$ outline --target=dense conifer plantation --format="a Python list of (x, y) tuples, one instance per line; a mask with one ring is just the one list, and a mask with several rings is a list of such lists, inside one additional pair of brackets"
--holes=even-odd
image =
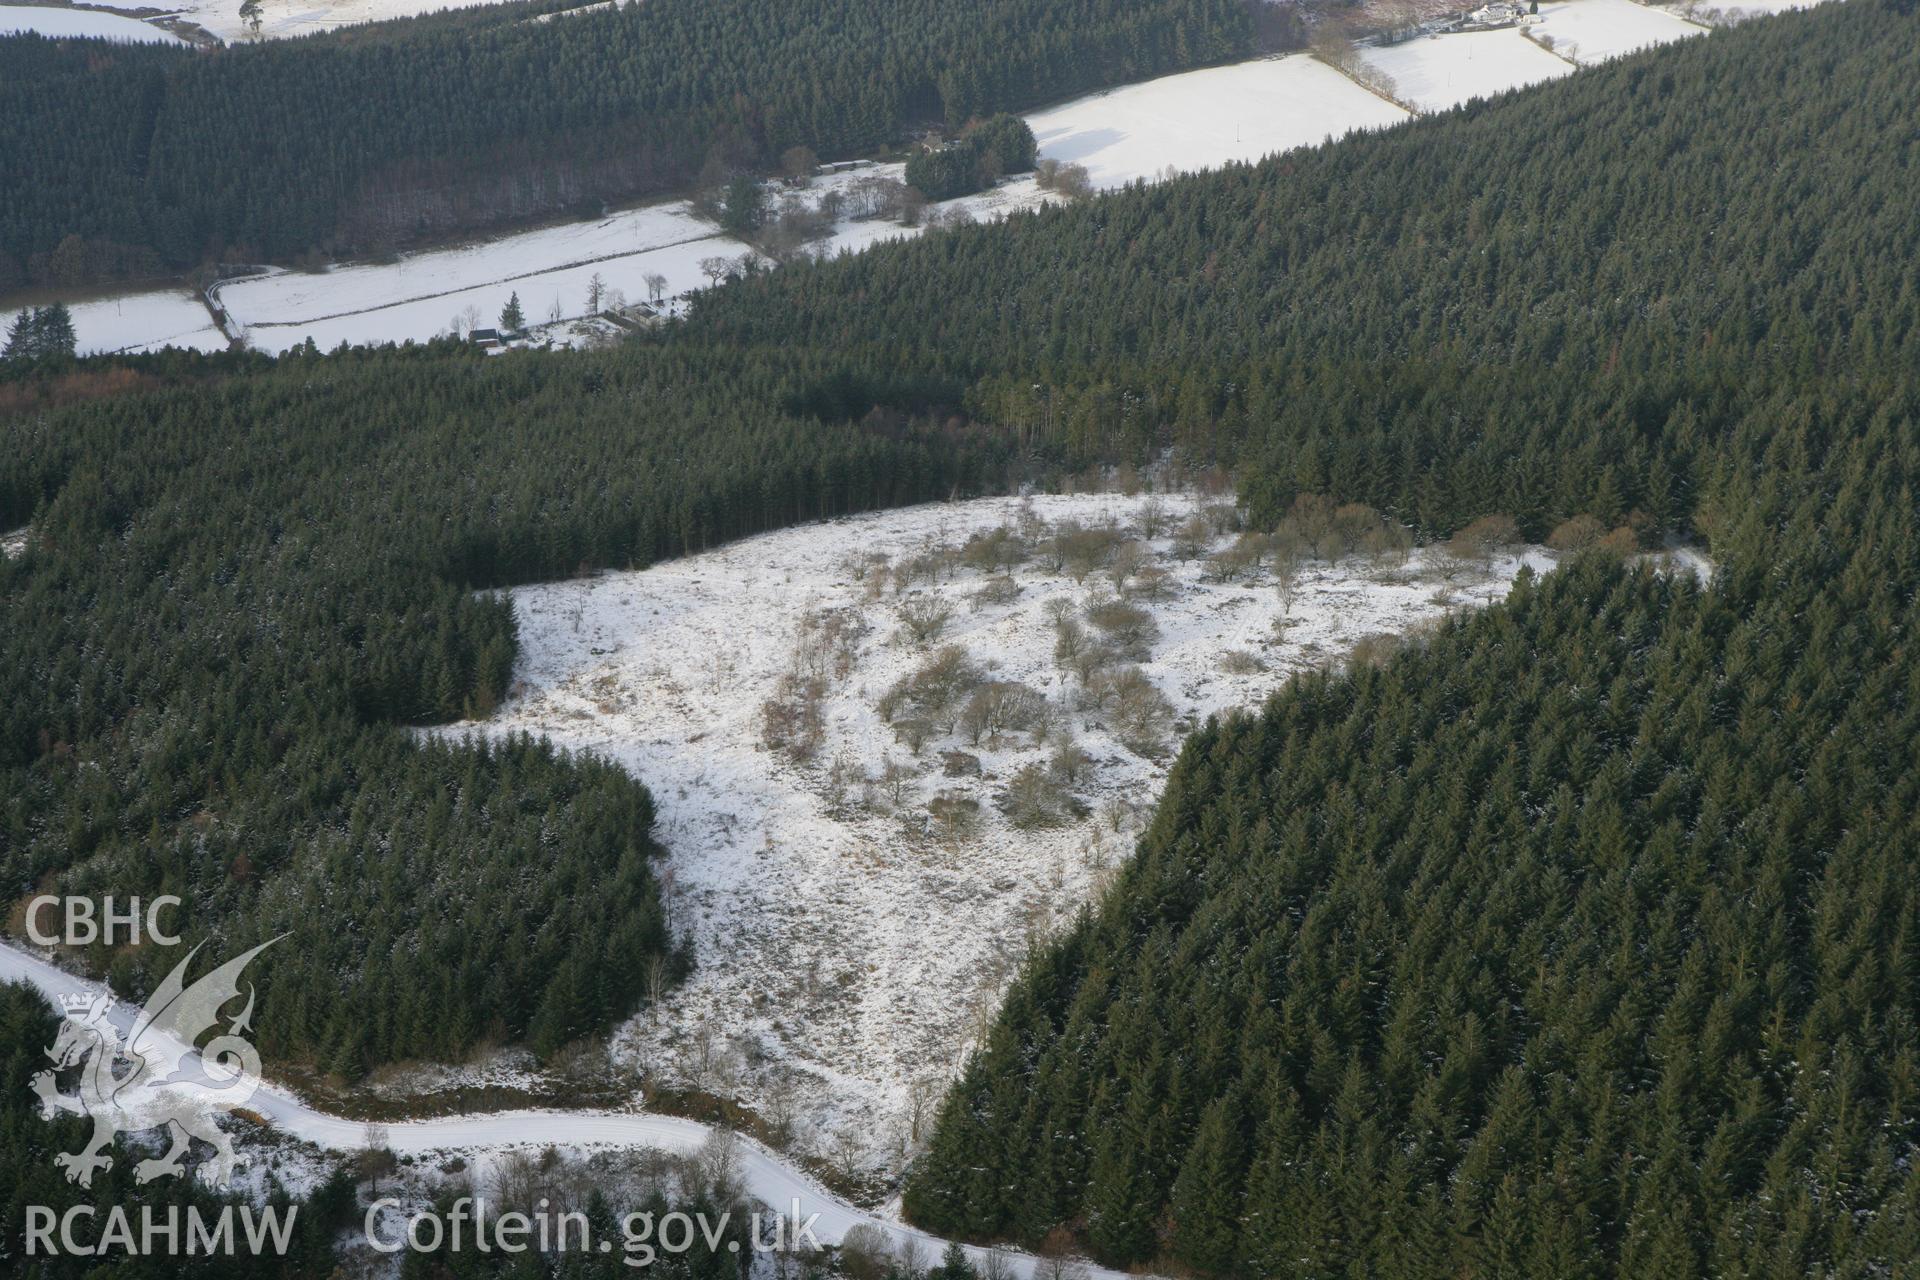
[[(1064, 1228), (1106, 1261), (1247, 1276), (1893, 1275), (1919, 1255), (1919, 843), (1920, 387), (1909, 190), (1917, 178), (1905, 89), (1920, 58), (1913, 17), (1899, 8), (1851, 4), (1584, 74), (1551, 91), (1229, 174), (1032, 219), (1015, 235), (945, 237), (898, 254), (785, 275), (714, 299), (702, 322), (768, 335), (783, 322), (779, 300), (855, 291), (874, 305), (833, 313), (850, 349), (889, 332), (973, 383), (975, 403), (1017, 422), (1049, 408), (1069, 448), (1176, 440), (1236, 453), (1255, 514), (1271, 519), (1303, 490), (1367, 500), (1436, 533), (1488, 511), (1512, 511), (1536, 536), (1571, 514), (1650, 513), (1652, 526), (1706, 540), (1722, 566), (1710, 591), (1601, 559), (1580, 563), (1386, 665), (1300, 682), (1259, 713), (1209, 727), (1189, 743), (1136, 860), (1098, 911), (1033, 960), (945, 1111), (905, 1205), (933, 1230), (1037, 1242)], [(906, 281), (953, 304), (917, 326), (890, 301)]]
[[(1190, 741), (1137, 859), (1096, 913), (1033, 957), (906, 1189), (909, 1214), (942, 1232), (1036, 1240), (1064, 1229), (1114, 1264), (1159, 1263), (1213, 1276), (1899, 1275), (1920, 1253), (1916, 1125), (1920, 688), (1920, 307), (1912, 94), (1920, 45), (1910, 5), (1852, 0), (1649, 53), (1521, 96), (1309, 152), (726, 286), (665, 335), (592, 356), (422, 351), (129, 364), (154, 389), (80, 404), (58, 369), (11, 373), (21, 409), (0, 421), (0, 527), (31, 522), (29, 551), (0, 566), (0, 850), (12, 894), (37, 883), (187, 885), (202, 933), (240, 939), (286, 918), (305, 931), (263, 984), (262, 1035), (342, 1067), (445, 1047), (447, 1002), (532, 986), (502, 1028), (551, 1046), (632, 1006), (631, 963), (663, 947), (637, 784), (533, 748), (421, 747), (406, 726), (491, 707), (511, 667), (511, 616), (486, 587), (674, 554), (741, 533), (860, 507), (982, 490), (1014, 475), (1182, 449), (1234, 464), (1253, 520), (1275, 522), (1302, 492), (1367, 502), (1434, 536), (1502, 511), (1535, 537), (1574, 515), (1704, 541), (1720, 567), (1710, 587), (1588, 558), (1382, 666), (1316, 678)], [(382, 1011), (366, 1044), (330, 1019), (339, 1008)], [(497, 922), (500, 885), (521, 891), (510, 927)]]
[[(0, 528), (33, 522), (27, 551), (0, 563), (0, 868), (9, 902), (37, 887), (101, 895), (177, 893), (189, 903), (188, 936), (229, 953), (287, 930), (294, 935), (263, 957), (258, 1041), (264, 1054), (349, 1074), (398, 1057), (452, 1058), (485, 1039), (524, 1038), (550, 1051), (633, 1010), (652, 959), (671, 948), (652, 871), (651, 803), (643, 787), (611, 766), (562, 758), (543, 745), (423, 746), (407, 726), (485, 713), (507, 689), (515, 643), (509, 605), (474, 589), (653, 561), (753, 531), (979, 485), (915, 432), (823, 426), (779, 414), (780, 371), (767, 361), (612, 356), (498, 360), (453, 349), (290, 359), (246, 376), (199, 378), (200, 360), (144, 361), (169, 390), (0, 419), (10, 458), (0, 488)], [(156, 948), (96, 954), (124, 992), (143, 993), (178, 957)]]
[(285, 1255), (256, 1257), (203, 1252), (190, 1260), (175, 1256), (140, 1257), (116, 1248), (111, 1262), (79, 1255), (25, 1257), (26, 1206), (39, 1206), (59, 1220), (74, 1207), (93, 1207), (94, 1216), (76, 1219), (75, 1234), (87, 1246), (101, 1239), (109, 1206), (121, 1206), (137, 1232), (144, 1212), (161, 1225), (173, 1214), (184, 1242), (189, 1212), (197, 1212), (210, 1229), (224, 1206), (239, 1200), (217, 1196), (186, 1178), (164, 1178), (142, 1186), (136, 1182), (135, 1163), (143, 1157), (120, 1151), (112, 1167), (97, 1174), (89, 1190), (71, 1184), (53, 1159), (55, 1153), (81, 1150), (93, 1128), (90, 1119), (68, 1115), (50, 1123), (41, 1119), (32, 1079), (49, 1065), (43, 1051), (54, 1042), (59, 1021), (37, 989), (0, 983), (0, 1233), (0, 1258), (5, 1258), (9, 1274), (32, 1280), (75, 1280), (108, 1272), (125, 1280), (166, 1280), (186, 1274), (214, 1280), (314, 1280), (334, 1273), (334, 1234), (354, 1217), (354, 1185), (345, 1175), (328, 1180), (295, 1206), (292, 1197), (269, 1181), (267, 1206), (286, 1219), (291, 1207), (292, 1221)]
[(982, 0), (960, 5), (923, 0), (650, 0), (533, 23), (530, 14), (557, 6), (515, 4), (211, 52), (30, 38), (0, 40), (0, 172), (8, 175), (8, 198), (0, 207), (0, 290), (21, 277), (62, 284), (226, 261), (377, 250), (444, 233), (564, 212), (594, 216), (606, 201), (684, 186), (708, 165), (770, 168), (784, 149), (804, 145), (831, 159), (896, 142), (913, 124), (950, 124), (1250, 52), (1255, 38), (1246, 0)]

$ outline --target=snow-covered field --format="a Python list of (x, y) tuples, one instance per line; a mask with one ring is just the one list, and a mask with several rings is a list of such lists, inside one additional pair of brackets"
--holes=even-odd
[(1529, 38), (1548, 45), (1553, 52), (1586, 66), (1650, 47), (1705, 33), (1704, 27), (1663, 9), (1654, 8), (1627, 0), (1568, 0), (1562, 3), (1543, 4), (1540, 9), (1541, 23), (1527, 29)]
[(74, 304), (70, 306), (77, 342), (76, 350), (80, 355), (134, 351), (149, 351), (171, 346), (211, 352), (226, 349), (228, 340), (215, 324), (205, 305), (188, 290), (165, 290)]
[[(170, 15), (199, 26), (226, 42), (304, 36), (346, 25), (413, 16), (485, 2), (489, 0), (261, 0), (261, 20), (258, 35), (239, 17), (239, 0), (189, 0), (168, 10)], [(126, 2), (151, 3), (155, 0), (122, 0)]]
[[(551, 326), (543, 335), (560, 343), (588, 340), (605, 331), (588, 323), (590, 282), (597, 276), (611, 297), (633, 304), (651, 298), (649, 275), (664, 277), (663, 294), (675, 310), (686, 295), (712, 282), (702, 269), (703, 260), (759, 258), (752, 248), (696, 216), (687, 201), (676, 201), (613, 214), (591, 222), (564, 224), (465, 246), (408, 255), (389, 263), (356, 263), (312, 273), (279, 270), (225, 282), (216, 288), (218, 301), (254, 348), (278, 354), (311, 338), (319, 347), (427, 340), (456, 328), (493, 327), (512, 294), (518, 294), (528, 325)], [(925, 227), (875, 220), (842, 220), (813, 251), (830, 255), (920, 233)], [(937, 206), (942, 214), (960, 208), (979, 221), (1038, 203), (1042, 195), (1030, 178)], [(814, 202), (865, 177), (900, 178), (904, 165), (876, 165), (819, 179), (800, 196)]]
[(1517, 28), (1419, 37), (1394, 46), (1361, 48), (1357, 55), (1370, 71), (1390, 79), (1393, 96), (1424, 113), (1438, 112), (1480, 98), (1546, 81), (1572, 72), (1572, 65), (1525, 38)]
[[(747, 257), (753, 250), (696, 216), (686, 202), (672, 202), (454, 248), (413, 254), (389, 263), (355, 263), (318, 273), (279, 272), (225, 283), (218, 292), (233, 327), (258, 349), (278, 353), (312, 338), (324, 350), (338, 345), (427, 340), (457, 327), (493, 327), (511, 294), (518, 293), (527, 322), (540, 326), (559, 318), (542, 336), (561, 343), (590, 341), (610, 331), (585, 321), (589, 283), (595, 275), (631, 303), (649, 297), (648, 275), (662, 275), (670, 299), (708, 285), (702, 259)], [(1408, 112), (1316, 59), (1295, 55), (1185, 73), (1088, 96), (1028, 115), (1043, 157), (1086, 166), (1095, 185), (1107, 187), (1264, 155), (1404, 119)], [(1386, 77), (1394, 97), (1426, 113), (1566, 74), (1574, 62), (1591, 63), (1702, 30), (1671, 11), (1622, 0), (1560, 0), (1544, 5), (1531, 37), (1519, 29), (1427, 36), (1386, 48), (1358, 49), (1366, 74)], [(169, 294), (124, 299), (112, 325), (103, 325), (105, 302), (75, 309), (84, 348), (99, 350), (154, 348), (169, 342), (206, 347), (222, 345), (222, 335)], [(938, 207), (986, 221), (1042, 202), (1046, 196), (1029, 177)], [(921, 233), (894, 220), (841, 220), (814, 251), (831, 255)], [(813, 200), (869, 177), (901, 178), (903, 166), (892, 163), (818, 179), (802, 198)], [(1728, 0), (1731, 7), (1789, 7), (1789, 0)]]
[(1812, 7), (1827, 0), (1715, 0), (1686, 0), (1686, 2), (1658, 6), (1684, 18), (1705, 26), (1730, 25), (1756, 18)]
[[(1057, 665), (1055, 610), (1074, 616), (1115, 591), (1113, 570), (1051, 565), (1044, 551), (1004, 573), (951, 563), (970, 535), (1006, 526), (1040, 549), (1064, 520), (1139, 535), (1143, 513), (1185, 519), (1203, 500), (1100, 494), (930, 505), (783, 531), (647, 570), (515, 590), (522, 649), (514, 694), (495, 718), (454, 732), (532, 732), (618, 760), (652, 789), (670, 861), (674, 926), (694, 938), (698, 970), (659, 1013), (642, 1013), (616, 1036), (616, 1057), (654, 1079), (737, 1096), (768, 1113), (796, 1113), (805, 1142), (817, 1151), (856, 1131), (874, 1164), (893, 1164), (911, 1144), (912, 1116), (936, 1098), (1030, 943), (1070, 917), (1129, 853), (1182, 732), (1200, 717), (1258, 703), (1296, 671), (1339, 659), (1362, 637), (1407, 629), (1505, 590), (1519, 559), (1443, 579), (1437, 555), (1387, 569), (1352, 560), (1303, 568), (1284, 639), (1274, 636), (1281, 605), (1270, 576), (1211, 582), (1198, 560), (1175, 558), (1166, 527), (1131, 553), (1167, 575), (1162, 599), (1131, 591), (1161, 631), (1138, 668), (1171, 704), (1155, 750), (1130, 737), (1124, 698), (1091, 706), (1085, 690), (1101, 685)], [(974, 735), (881, 712), (884, 694), (947, 645), (958, 645), (991, 681), (1016, 682), (1046, 704), (1043, 726)], [(817, 747), (803, 760), (766, 745), (766, 703), (793, 708), (792, 674), (823, 679)], [(1086, 754), (1045, 826), (1017, 824), (1018, 799), (1070, 744)], [(950, 606), (943, 634), (921, 645), (906, 640), (902, 610)]]
[(1027, 116), (1043, 156), (1086, 166), (1095, 185), (1109, 187), (1162, 176), (1167, 169), (1188, 172), (1325, 141), (1359, 128), (1382, 127), (1406, 119), (1408, 113), (1365, 89), (1325, 64), (1301, 54), (1179, 74), (1086, 97)]
[(254, 348), (278, 353), (312, 338), (320, 347), (430, 339), (472, 319), (489, 328), (515, 292), (530, 324), (587, 314), (589, 281), (596, 275), (632, 303), (648, 298), (648, 275), (665, 275), (670, 296), (708, 283), (698, 267), (703, 257), (737, 258), (751, 251), (694, 216), (684, 201), (622, 212), (596, 221), (555, 226), (462, 247), (405, 256), (393, 262), (352, 264), (317, 273), (283, 271), (230, 281), (217, 287), (217, 299)]
[[(682, 296), (710, 282), (699, 266), (704, 258), (750, 256), (750, 247), (721, 233), (680, 201), (401, 258), (391, 263), (353, 263), (319, 273), (282, 271), (226, 282), (216, 292), (233, 325), (257, 349), (278, 354), (311, 338), (320, 347), (430, 339), (459, 325), (491, 327), (515, 292), (530, 324), (562, 321), (548, 335), (561, 342), (588, 340), (600, 331), (578, 321), (587, 314), (588, 283), (595, 275), (631, 303), (649, 297), (648, 275), (665, 276), (667, 297)], [(1096, 184), (1105, 186), (1244, 159), (1403, 119), (1406, 114), (1317, 61), (1297, 56), (1187, 73), (1084, 98), (1029, 116), (1043, 157), (1087, 165)], [(93, 350), (139, 349), (166, 344), (223, 346), (219, 334), (203, 320), (187, 331), (174, 313), (152, 309), (144, 326), (133, 322), (134, 310), (96, 340), (88, 332), (111, 302), (91, 304), (81, 344)], [(1048, 197), (1028, 177), (938, 206), (941, 217), (959, 211), (982, 222), (1037, 205)], [(925, 228), (882, 219), (846, 219), (814, 251), (832, 255), (918, 234)], [(905, 166), (888, 163), (817, 179), (802, 197), (811, 201), (870, 177), (900, 179)], [(148, 307), (165, 294), (122, 300)]]
[(94, 38), (133, 43), (185, 43), (178, 36), (145, 22), (115, 14), (63, 8), (5, 5), (0, 7), (0, 38), (31, 31), (49, 37)]

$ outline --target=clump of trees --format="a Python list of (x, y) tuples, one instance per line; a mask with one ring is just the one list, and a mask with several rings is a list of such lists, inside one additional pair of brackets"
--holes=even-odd
[(813, 760), (820, 749), (825, 737), (824, 700), (835, 683), (845, 680), (854, 667), (865, 628), (849, 611), (836, 611), (814, 611), (803, 616), (798, 625), (788, 669), (779, 677), (774, 695), (762, 703), (760, 714), (762, 745), (800, 764)]
[(902, 603), (896, 612), (903, 633), (913, 645), (923, 648), (939, 638), (953, 617), (953, 605), (943, 597), (933, 594), (914, 595)]
[(1086, 608), (1086, 618), (1101, 634), (1106, 645), (1114, 655), (1128, 662), (1142, 662), (1150, 658), (1152, 646), (1159, 636), (1159, 623), (1147, 609), (1126, 600), (1117, 598), (1101, 598), (1090, 601)]
[[(951, 732), (967, 697), (985, 680), (985, 673), (961, 645), (947, 645), (937, 650), (909, 674), (894, 682), (876, 703), (877, 712), (904, 737), (917, 734), (923, 743), (930, 726)], [(919, 742), (909, 742), (918, 752)]]
[(1065, 778), (1046, 763), (1030, 762), (1019, 769), (1010, 780), (1000, 800), (1000, 806), (1013, 826), (1021, 830), (1032, 830), (1064, 826), (1085, 816), (1086, 808), (1075, 799)]
[(1014, 732), (1044, 730), (1049, 717), (1049, 709), (1045, 695), (1021, 683), (1012, 681), (987, 681), (971, 693), (960, 715), (959, 726), (972, 744), (979, 745), (983, 740), (990, 746), (997, 746), (1006, 735)]
[(1088, 675), (1080, 691), (1079, 705), (1104, 716), (1106, 725), (1118, 740), (1137, 755), (1154, 759), (1165, 754), (1167, 737), (1174, 724), (1174, 710), (1171, 703), (1140, 667), (1130, 666), (1097, 668)]
[(961, 550), (961, 563), (972, 569), (990, 572), (1001, 572), (1015, 568), (1028, 558), (1030, 550), (1026, 540), (1018, 529), (1003, 525), (968, 536)]
[(57, 302), (43, 307), (23, 308), (16, 316), (7, 330), (5, 346), (0, 351), (0, 359), (24, 362), (73, 356), (76, 348), (76, 336), (69, 310), (64, 304)]
[(1070, 200), (1079, 200), (1092, 196), (1094, 188), (1089, 172), (1084, 165), (1044, 158), (1036, 165), (1036, 180), (1039, 188), (1062, 196)]
[(1029, 171), (1035, 167), (1037, 145), (1029, 126), (1017, 115), (1001, 113), (969, 126), (955, 141), (922, 149), (909, 158), (905, 171), (905, 182), (931, 200), (942, 201), (970, 194), (993, 184), (1004, 175)]

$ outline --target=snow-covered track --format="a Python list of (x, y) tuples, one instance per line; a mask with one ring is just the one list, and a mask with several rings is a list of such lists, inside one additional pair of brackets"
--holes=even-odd
[[(714, 1136), (712, 1127), (689, 1119), (638, 1112), (539, 1110), (456, 1116), (382, 1125), (387, 1146), (397, 1155), (485, 1151), (517, 1147), (644, 1148), (683, 1154), (695, 1152)], [(828, 1192), (811, 1176), (761, 1144), (740, 1137), (742, 1182), (747, 1193), (784, 1215), (796, 1207), (802, 1221), (817, 1214), (811, 1231), (824, 1244), (839, 1244), (855, 1227), (868, 1226), (883, 1233), (897, 1247), (916, 1242), (923, 1256), (936, 1257), (948, 1242), (856, 1207)], [(339, 1152), (356, 1151), (365, 1145), (366, 1124), (316, 1110), (282, 1087), (266, 1082), (248, 1107), (282, 1133)], [(0, 981), (21, 982), (38, 989), (57, 1010), (62, 994), (103, 992), (102, 985), (73, 975), (11, 944), (0, 943)], [(1008, 1254), (1015, 1276), (1037, 1275), (1042, 1261), (1028, 1255)], [(121, 1001), (111, 1015), (116, 1026), (127, 1029), (138, 1015), (138, 1007)], [(1101, 1280), (1119, 1280), (1124, 1273), (1092, 1268), (1088, 1274)], [(984, 1265), (986, 1250), (968, 1248), (976, 1263)]]

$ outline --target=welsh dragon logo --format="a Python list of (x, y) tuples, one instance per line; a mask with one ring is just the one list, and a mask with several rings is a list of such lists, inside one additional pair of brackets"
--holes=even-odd
[[(64, 1019), (48, 1055), (55, 1068), (38, 1073), (31, 1082), (48, 1120), (63, 1111), (93, 1118), (92, 1138), (80, 1151), (55, 1155), (69, 1180), (87, 1188), (96, 1172), (111, 1166), (110, 1145), (117, 1134), (166, 1128), (172, 1145), (162, 1157), (140, 1161), (134, 1169), (138, 1183), (181, 1173), (191, 1138), (198, 1138), (215, 1148), (215, 1158), (200, 1169), (201, 1177), (215, 1188), (229, 1184), (237, 1158), (230, 1139), (215, 1122), (216, 1114), (231, 1112), (250, 1100), (260, 1085), (260, 1056), (243, 1034), (249, 1032), (255, 997), (250, 984), (245, 1007), (231, 1019), (225, 1032), (196, 1049), (199, 1038), (218, 1027), (223, 1006), (240, 995), (238, 981), (247, 964), (278, 938), (244, 953), (186, 986), (184, 974), (200, 947), (196, 946), (157, 988), (123, 1039), (114, 1019), (115, 999), (108, 993), (62, 996)], [(55, 1074), (84, 1063), (77, 1094), (58, 1093)]]

